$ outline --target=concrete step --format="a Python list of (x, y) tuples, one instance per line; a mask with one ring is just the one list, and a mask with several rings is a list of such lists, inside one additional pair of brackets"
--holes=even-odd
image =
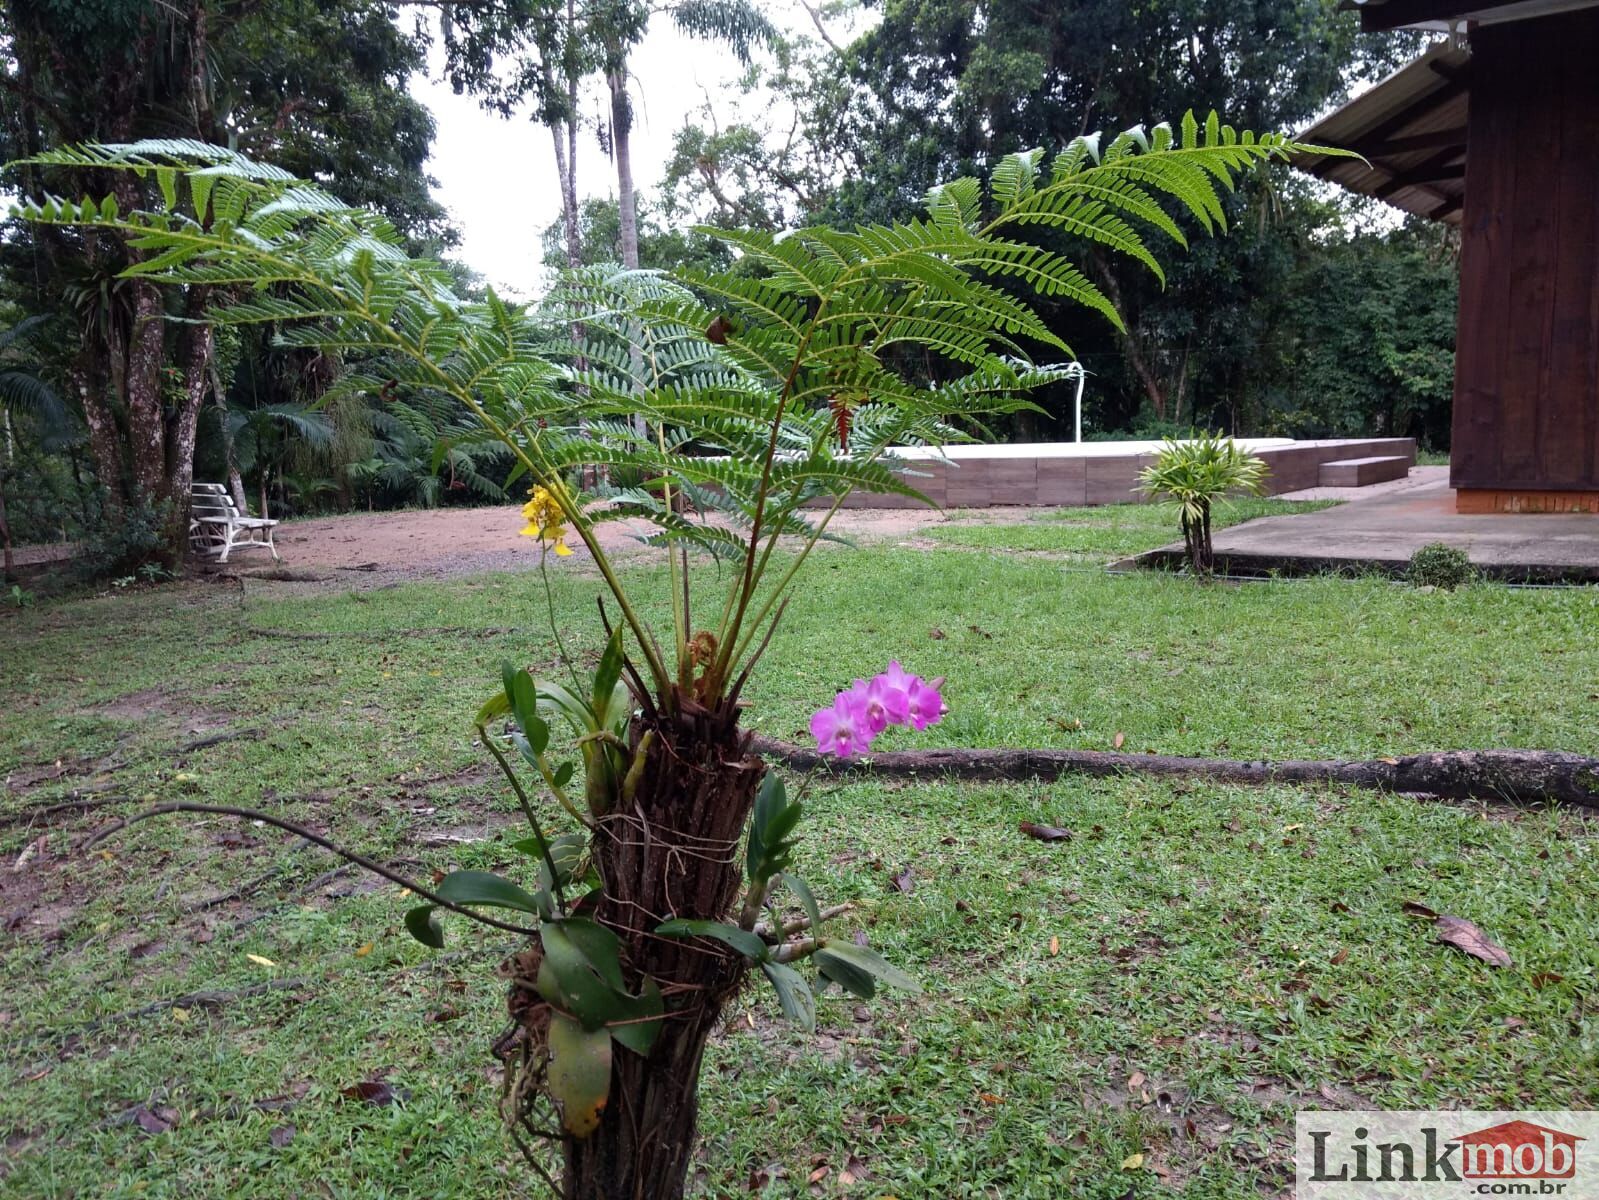
[(1318, 487), (1358, 487), (1405, 478), (1409, 473), (1410, 461), (1407, 456), (1378, 456), (1325, 462), (1320, 465), (1318, 473)]

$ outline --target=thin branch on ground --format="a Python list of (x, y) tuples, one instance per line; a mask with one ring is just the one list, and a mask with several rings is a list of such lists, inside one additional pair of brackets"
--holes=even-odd
[(310, 982), (302, 976), (270, 980), (238, 989), (197, 991), (153, 1002), (137, 1008), (95, 1019), (73, 1029), (41, 1031), (30, 1040), (37, 1042), (75, 1037), (86, 1038), (108, 1027), (136, 1020), (175, 1008), (216, 1008), (239, 1000), (248, 999), (278, 991), (302, 988)]
[(87, 851), (110, 835), (128, 826), (159, 816), (179, 812), (188, 812), (232, 816), (265, 823), (298, 835), (341, 857), (409, 890), (428, 902), (462, 915), (479, 923), (530, 937), (536, 935), (537, 929), (504, 922), (448, 900), (416, 881), (408, 878), (365, 856), (347, 849), (296, 823), (256, 810), (232, 806), (181, 802), (168, 802), (136, 813), (92, 835), (79, 849)]

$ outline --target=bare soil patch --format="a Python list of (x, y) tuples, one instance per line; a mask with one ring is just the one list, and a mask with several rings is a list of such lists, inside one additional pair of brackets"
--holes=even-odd
[[(366, 589), (409, 579), (445, 578), (494, 571), (535, 569), (542, 555), (539, 543), (518, 533), (524, 524), (516, 505), (342, 515), (286, 522), (275, 537), (283, 562), (278, 564), (259, 552), (242, 552), (220, 569), (259, 578)], [(912, 538), (923, 529), (946, 522), (996, 524), (1028, 521), (1041, 510), (1034, 508), (1010, 507), (964, 510), (956, 515), (924, 507), (900, 509), (848, 509), (838, 512), (829, 527), (832, 532), (865, 542), (894, 542)], [(620, 560), (655, 553), (637, 540), (651, 528), (640, 520), (600, 525), (599, 534), (607, 552)], [(574, 562), (587, 558), (586, 550), (574, 543)]]

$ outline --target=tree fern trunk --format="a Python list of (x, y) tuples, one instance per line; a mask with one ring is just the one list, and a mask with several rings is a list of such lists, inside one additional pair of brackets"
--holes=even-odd
[[(709, 711), (680, 696), (677, 716), (636, 723), (631, 739), (636, 749), (647, 729), (655, 732), (632, 804), (603, 818), (593, 838), (594, 863), (606, 887), (596, 918), (613, 929), (623, 941), (622, 962), (630, 990), (637, 990), (646, 976), (658, 982), (667, 1001), (667, 1019), (649, 1057), (616, 1047), (610, 1095), (597, 1128), (585, 1138), (564, 1138), (564, 1200), (678, 1200), (683, 1195), (697, 1128), (699, 1075), (707, 1042), (748, 971), (745, 959), (715, 942), (657, 937), (653, 929), (671, 917), (728, 920), (737, 907), (743, 876), (743, 835), (765, 764), (749, 750), (749, 736), (736, 727), (736, 711)], [(513, 986), (510, 1002), (513, 1015), (537, 1010), (537, 995)]]

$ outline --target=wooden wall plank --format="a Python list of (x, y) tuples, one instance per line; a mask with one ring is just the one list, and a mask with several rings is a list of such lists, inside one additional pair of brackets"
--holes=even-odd
[(1599, 335), (1594, 317), (1599, 308), (1599, 141), (1599, 27), (1599, 19), (1569, 23), (1559, 46), (1550, 48), (1558, 63), (1561, 88), (1558, 111), (1553, 117), (1561, 125), (1560, 156), (1551, 169), (1557, 201), (1554, 300), (1549, 341), (1545, 401), (1539, 407), (1540, 474), (1560, 486), (1599, 485), (1599, 387), (1594, 386), (1599, 367)]
[(1599, 490), (1599, 70), (1599, 7), (1539, 19), (1482, 27), (1474, 31), (1466, 196), (1462, 224), (1461, 280), (1451, 481), (1456, 488)]
[(1473, 37), (1472, 90), (1468, 111), (1468, 164), (1461, 232), (1461, 258), (1451, 456), (1451, 484), (1455, 487), (1494, 487), (1500, 476), (1498, 457), (1500, 371), (1503, 358), (1503, 315), (1508, 299), (1508, 216), (1514, 201), (1515, 174), (1508, 169), (1507, 149), (1515, 141), (1515, 112), (1495, 100), (1509, 71), (1509, 44), (1482, 29)]
[(1505, 324), (1504, 356), (1499, 371), (1499, 419), (1498, 464), (1501, 479), (1544, 479), (1540, 432), (1547, 418), (1553, 417), (1548, 375), (1548, 351), (1554, 316), (1557, 220), (1559, 201), (1555, 167), (1561, 156), (1559, 46), (1550, 44), (1546, 22), (1532, 21), (1493, 27), (1495, 40), (1502, 43), (1503, 58), (1496, 58), (1497, 101), (1515, 114), (1511, 143), (1503, 145), (1503, 167), (1516, 175), (1505, 254), (1509, 277), (1506, 307), (1500, 318)]

